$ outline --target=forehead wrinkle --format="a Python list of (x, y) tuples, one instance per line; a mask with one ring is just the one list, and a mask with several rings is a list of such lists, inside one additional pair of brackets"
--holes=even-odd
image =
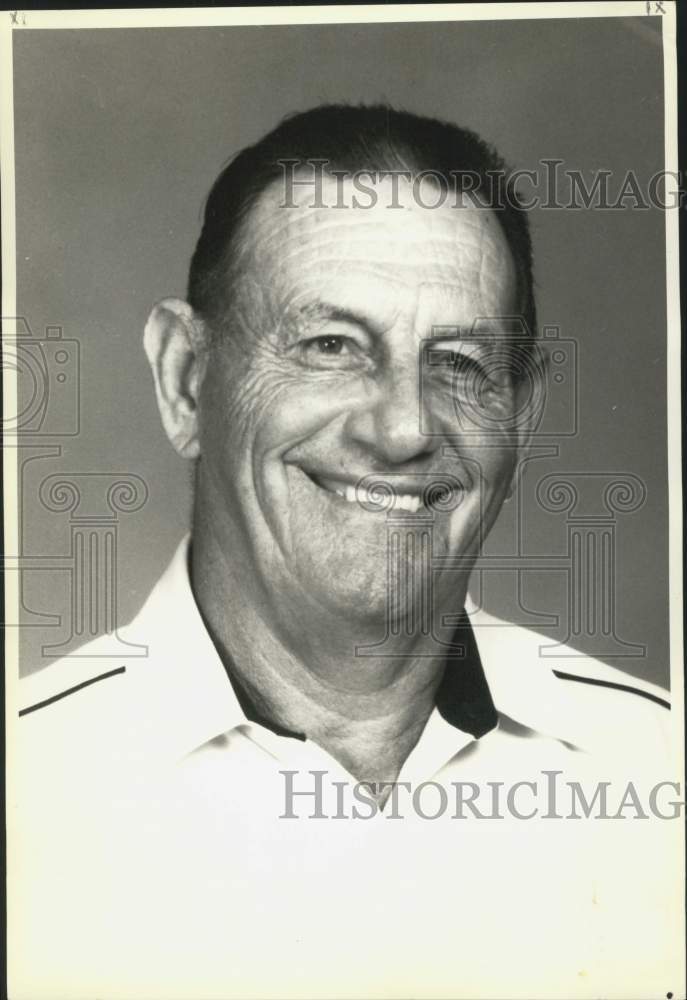
[[(499, 250), (488, 243), (486, 247), (459, 242), (454, 238), (433, 241), (431, 246), (423, 246), (421, 242), (410, 241), (397, 247), (396, 253), (389, 252), (389, 244), (380, 233), (376, 241), (359, 241), (351, 239), (340, 241), (337, 251), (332, 250), (332, 240), (310, 240), (306, 242), (301, 237), (293, 237), (282, 245), (284, 266), (298, 267), (303, 260), (319, 250), (315, 266), (340, 267), (347, 265), (353, 268), (367, 268), (373, 263), (366, 259), (371, 252), (376, 252), (374, 263), (379, 269), (385, 267), (410, 271), (421, 264), (423, 270), (432, 269), (444, 275), (458, 274), (463, 270), (475, 271), (475, 278), (485, 263), (499, 264)], [(328, 253), (321, 252), (322, 247), (328, 249)]]
[[(333, 260), (334, 267), (327, 266), (325, 261), (319, 262), (308, 274), (298, 274), (287, 293), (290, 300), (307, 295), (316, 298), (326, 297), (339, 308), (355, 308), (370, 302), (377, 302), (393, 295), (394, 302), (408, 296), (408, 283), (373, 261), (352, 263)], [(349, 279), (351, 283), (343, 283)]]
[[(344, 242), (368, 245), (377, 241), (389, 244), (391, 238), (392, 245), (403, 245), (424, 243), (437, 246), (454, 245), (458, 242), (455, 227), (442, 226), (441, 228), (428, 226), (422, 227), (402, 225), (397, 224), (387, 228), (383, 227), (383, 220), (373, 220), (353, 221), (340, 216), (338, 221), (332, 221), (312, 227), (300, 222), (279, 227), (274, 234), (281, 236), (280, 245), (284, 246), (293, 243), (301, 247), (306, 236), (309, 245), (319, 246), (323, 244)], [(461, 228), (464, 230), (475, 231), (477, 227), (470, 225)], [(260, 247), (269, 241), (263, 240)]]
[[(423, 225), (409, 226), (406, 220), (393, 215), (371, 218), (367, 215), (362, 216), (363, 209), (349, 216), (331, 214), (335, 209), (326, 209), (328, 222), (319, 222), (314, 226), (308, 225), (308, 216), (325, 210), (311, 210), (274, 228), (269, 232), (270, 240), (263, 234), (259, 242), (255, 241), (256, 246), (270, 245), (277, 236), (281, 237), (279, 242), (282, 248), (295, 244), (303, 253), (311, 246), (315, 247), (336, 241), (368, 246), (376, 241), (389, 245), (389, 232), (383, 232), (383, 222), (391, 222), (393, 227), (402, 236), (397, 245), (405, 247), (426, 242), (438, 247), (445, 245), (455, 247), (458, 235), (451, 219), (439, 220), (439, 224), (435, 224), (433, 218), (426, 219)], [(485, 234), (477, 221), (463, 217), (462, 231), (478, 232), (482, 239), (490, 239), (491, 233)], [(304, 246), (304, 234), (309, 238)], [(364, 230), (369, 230), (369, 236), (365, 235)]]
[[(429, 269), (433, 283), (444, 283), (462, 295), (472, 292), (493, 310), (490, 300), (504, 299), (504, 291), (512, 293), (514, 270), (512, 255), (498, 221), (488, 212), (474, 207), (447, 211), (424, 210), (424, 216), (412, 215), (416, 225), (409, 225), (409, 212), (374, 215), (365, 209), (345, 210), (346, 216), (333, 214), (342, 210), (314, 208), (279, 210), (278, 203), (264, 200), (253, 208), (245, 235), (248, 241), (247, 249), (258, 283), (270, 286), (266, 292), (273, 301), (275, 292), (288, 306), (295, 296), (303, 294), (303, 278), (306, 273), (312, 280), (306, 282), (321, 290), (325, 270), (341, 278), (381, 280), (387, 288), (379, 292), (380, 299), (406, 291), (410, 280), (413, 285), (426, 278)], [(392, 231), (400, 234), (397, 257), (389, 253), (389, 232), (384, 232), (383, 220), (391, 223)], [(329, 253), (318, 252), (323, 246), (329, 248)], [(455, 227), (455, 219), (460, 219), (460, 228)], [(340, 247), (338, 255), (334, 249), (335, 242)], [(506, 289), (499, 286), (505, 277)], [(374, 238), (364, 238), (367, 231)], [(307, 258), (316, 255), (312, 264)]]
[(282, 205), (279, 200), (277, 182), (273, 182), (258, 198), (245, 220), (245, 236), (248, 243), (261, 244), (266, 236), (281, 236), (284, 229), (293, 227), (297, 230), (305, 227), (326, 232), (330, 227), (338, 229), (343, 219), (349, 227), (376, 227), (382, 220), (404, 230), (412, 223), (436, 233), (438, 229), (451, 229), (450, 237), (455, 236), (454, 221), (459, 217), (464, 229), (491, 228), (496, 223), (491, 209), (469, 203), (458, 206), (444, 205), (436, 209), (427, 209), (412, 203), (401, 210), (389, 209), (383, 205), (338, 208), (297, 204), (293, 208)]
[[(480, 281), (480, 275), (473, 270), (445, 266), (434, 268), (431, 277), (423, 276), (419, 283), (409, 282), (395, 268), (391, 272), (377, 261), (356, 262), (320, 259), (314, 269), (303, 271), (291, 281), (289, 274), (277, 274), (269, 286), (278, 315), (288, 313), (289, 321), (302, 323), (325, 316), (328, 308), (349, 309), (364, 316), (375, 326), (385, 329), (393, 325), (401, 313), (408, 313), (410, 300), (416, 298), (418, 284), (424, 289), (432, 289), (438, 296), (437, 308), (446, 310), (446, 314), (436, 321), (448, 325), (455, 325), (456, 321), (472, 322), (474, 315), (500, 313), (507, 307), (496, 275), (493, 281)], [(317, 302), (323, 298), (330, 299), (325, 307)], [(360, 281), (379, 283), (362, 287)]]
[(404, 266), (395, 261), (387, 263), (376, 261), (342, 262), (334, 258), (319, 258), (316, 267), (306, 275), (301, 274), (296, 279), (299, 292), (314, 290), (317, 295), (333, 276), (339, 283), (349, 280), (353, 283), (360, 281), (378, 283), (378, 287), (371, 286), (356, 289), (354, 284), (345, 289), (345, 300), (353, 305), (362, 302), (374, 302), (376, 306), (385, 300), (391, 299), (398, 310), (417, 285), (442, 289), (442, 300), (471, 297), (481, 299), (483, 303), (482, 309), (498, 310), (506, 307), (507, 294), (503, 302), (498, 303), (501, 291), (498, 274), (491, 280), (484, 280), (478, 268), (478, 261), (463, 262), (454, 260), (442, 260), (423, 269), (420, 275), (413, 265)]
[[(355, 280), (351, 286), (339, 280), (331, 281), (331, 269), (325, 278), (319, 271), (299, 276), (295, 285), (284, 291), (284, 309), (292, 313), (297, 313), (307, 321), (311, 316), (315, 321), (333, 310), (349, 311), (360, 316), (372, 327), (382, 330), (393, 325), (400, 310), (400, 303), (408, 294), (407, 286), (403, 282), (390, 279), (388, 273), (372, 265), (354, 268), (344, 262), (336, 272), (338, 280), (349, 276)], [(382, 279), (382, 283), (374, 286), (361, 287), (361, 279), (365, 281)]]
[(422, 339), (438, 336), (447, 337), (453, 335), (444, 330), (439, 334), (434, 333), (436, 327), (456, 328), (461, 337), (473, 327), (475, 319), (489, 307), (481, 298), (479, 291), (472, 282), (453, 282), (430, 281), (421, 283), (418, 289), (417, 306), (415, 318), (415, 326)]
[[(406, 229), (410, 219), (431, 230), (453, 229), (453, 222), (458, 211), (464, 228), (473, 229), (480, 227), (480, 218), (487, 218), (491, 210), (470, 204), (459, 206), (443, 206), (438, 209), (424, 209), (419, 206), (399, 210), (376, 206), (372, 208), (362, 207), (334, 208), (330, 206), (304, 206), (298, 203), (294, 208), (280, 205), (273, 192), (269, 187), (259, 198), (246, 221), (246, 240), (254, 245), (261, 244), (265, 239), (282, 235), (283, 230), (293, 227), (297, 230), (307, 227), (326, 233), (330, 228), (338, 230), (344, 219), (347, 226), (358, 228), (377, 227), (382, 220), (390, 222), (396, 227)], [(300, 239), (300, 233), (296, 232), (293, 239)], [(323, 223), (323, 219), (331, 219), (330, 223)], [(453, 231), (448, 238), (454, 237)]]
[[(447, 285), (453, 284), (462, 287), (471, 282), (476, 286), (480, 286), (480, 274), (477, 267), (469, 263), (437, 261), (435, 265), (424, 268), (419, 274), (417, 269), (411, 265), (403, 265), (396, 261), (384, 261), (351, 263), (343, 266), (337, 258), (322, 258), (312, 270), (312, 280), (324, 281), (335, 276), (341, 280), (374, 280), (380, 284), (379, 294), (389, 294), (394, 287), (397, 294), (430, 280)], [(301, 276), (295, 276), (294, 284), (301, 284), (306, 280)], [(282, 274), (283, 284), (289, 283), (287, 274)], [(382, 285), (387, 286), (388, 291), (382, 289)], [(366, 294), (370, 294), (372, 289), (368, 288)]]
[[(472, 220), (462, 228), (462, 233), (458, 234), (454, 228), (442, 227), (442, 231), (429, 229), (410, 234), (404, 226), (401, 230), (406, 238), (390, 245), (388, 232), (383, 233), (377, 224), (362, 220), (361, 226), (369, 227), (372, 238), (367, 239), (361, 238), (360, 225), (342, 227), (341, 223), (334, 222), (318, 227), (316, 231), (301, 232), (301, 226), (297, 225), (293, 234), (288, 233), (280, 240), (280, 248), (291, 261), (295, 261), (324, 247), (330, 247), (336, 242), (352, 257), (364, 256), (374, 249), (380, 250), (378, 261), (395, 267), (403, 266), (403, 261), (399, 262), (398, 257), (407, 258), (416, 247), (418, 257), (425, 267), (432, 266), (448, 270), (468, 266), (479, 267), (485, 254), (490, 262), (498, 263), (498, 258), (504, 253), (509, 254), (509, 248), (498, 232), (488, 234)], [(324, 258), (320, 252), (318, 260), (326, 260), (328, 265), (341, 263), (341, 256)], [(478, 232), (479, 240), (465, 242), (465, 230), (469, 230), (471, 236)], [(391, 246), (397, 248), (397, 253), (383, 253)], [(277, 231), (283, 233), (283, 226)], [(273, 247), (267, 246), (267, 253)]]

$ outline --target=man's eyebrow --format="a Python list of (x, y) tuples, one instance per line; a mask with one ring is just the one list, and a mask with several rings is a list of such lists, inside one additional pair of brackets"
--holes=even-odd
[(479, 346), (489, 346), (500, 341), (508, 336), (508, 332), (497, 327), (493, 328), (482, 326), (476, 328), (474, 324), (458, 324), (442, 326), (434, 326), (428, 339), (438, 341), (451, 341), (472, 342)]
[(318, 301), (299, 308), (298, 313), (299, 317), (307, 322), (312, 321), (330, 321), (348, 323), (360, 327), (373, 336), (378, 333), (376, 326), (370, 318), (355, 310), (345, 307), (338, 306), (324, 302)]

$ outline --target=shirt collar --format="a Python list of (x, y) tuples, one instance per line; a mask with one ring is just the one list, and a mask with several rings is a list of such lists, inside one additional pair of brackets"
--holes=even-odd
[(498, 725), (498, 716), (481, 661), (480, 653), (468, 615), (463, 611), (453, 636), (451, 650), (447, 655), (444, 675), (436, 695), (436, 708), (443, 718), (453, 726), (479, 739)]
[(190, 582), (188, 563), (191, 538), (187, 535), (179, 544), (170, 563), (158, 581), (139, 614), (127, 631), (126, 636), (149, 647), (145, 665), (137, 673), (144, 700), (150, 704), (156, 718), (154, 739), (160, 757), (178, 760), (206, 742), (247, 722), (246, 718), (195, 601)]
[(589, 718), (589, 704), (583, 704), (560, 684), (553, 671), (554, 660), (543, 657), (540, 648), (544, 643), (543, 637), (513, 623), (494, 617), (468, 600), (465, 610), (470, 621), (489, 689), (499, 714), (509, 718), (537, 734), (565, 742), (578, 749), (593, 749), (600, 720)]
[[(190, 536), (183, 538), (169, 564), (128, 633), (149, 646), (148, 668), (142, 672), (152, 686), (150, 695), (157, 704), (156, 716), (164, 718), (163, 733), (157, 732), (159, 747), (166, 745), (177, 760), (217, 736), (252, 721), (265, 726), (238, 685), (233, 686), (204, 623), (192, 592), (188, 567)], [(541, 712), (536, 709), (537, 698), (523, 678), (523, 671), (513, 669), (521, 659), (510, 640), (517, 634), (513, 631), (504, 644), (506, 623), (490, 617), (467, 601), (465, 611), (461, 614), (436, 699), (437, 713), (453, 727), (478, 739), (496, 727), (500, 712), (531, 728), (541, 730)], [(566, 739), (564, 711), (552, 672), (548, 669), (546, 689), (549, 724), (544, 730)], [(506, 649), (516, 655), (503, 656)], [(300, 736), (284, 732), (279, 735)]]

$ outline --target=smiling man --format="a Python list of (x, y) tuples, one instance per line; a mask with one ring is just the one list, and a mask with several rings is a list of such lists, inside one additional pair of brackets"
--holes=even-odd
[[(406, 788), (421, 819), (434, 809), (412, 793), (430, 784), (446, 813), (446, 789), (466, 782), (472, 804), (482, 785), (508, 787), (511, 819), (532, 815), (535, 777), (568, 773), (596, 779), (620, 766), (661, 775), (668, 712), (662, 691), (591, 659), (540, 660), (538, 637), (471, 606), (467, 586), (480, 549), (513, 486), (539, 410), (530, 400), (544, 389), (545, 366), (537, 348), (529, 231), (503, 161), (471, 131), (384, 107), (325, 106), (290, 118), (230, 162), (210, 192), (185, 299), (164, 299), (151, 312), (144, 339), (165, 431), (178, 454), (196, 464), (192, 530), (127, 634), (150, 653), (109, 670), (96, 642), (79, 657), (28, 681), (23, 711), (31, 787), (44, 814), (71, 817), (61, 838), (53, 831), (50, 851), (38, 835), (30, 859), (55, 880), (55, 845), (74, 855), (72, 809), (89, 805), (78, 843), (109, 857), (88, 869), (90, 943), (123, 907), (133, 951), (148, 942), (148, 972), (126, 968), (133, 991), (167, 996), (168, 943), (194, 938), (194, 947), (173, 957), (174, 995), (234, 996), (272, 980), (260, 957), (267, 933), (273, 962), (289, 964), (279, 995), (368, 995), (378, 989), (397, 995), (457, 995), (454, 940), (463, 940), (462, 995), (505, 995), (478, 952), (488, 926), (520, 977), (520, 995), (550, 996), (553, 979), (574, 996), (582, 961), (594, 996), (608, 984), (596, 946), (611, 948), (590, 911), (589, 939), (570, 950), (570, 921), (596, 898), (600, 850), (566, 842), (567, 848), (598, 861), (557, 871), (563, 848), (532, 826), (498, 840), (464, 834), (458, 861), (455, 824), (441, 841), (420, 824), (411, 841), (374, 827), (363, 845), (347, 825), (289, 824), (288, 817), (349, 818), (364, 800), (372, 817), (396, 816), (398, 789)], [(640, 907), (643, 919), (618, 939), (624, 956), (651, 922), (651, 949), (642, 972), (653, 985), (661, 961), (656, 900), (640, 902), (611, 895), (610, 916)], [(516, 907), (523, 893), (537, 896), (533, 928), (550, 962), (548, 979), (534, 979)], [(101, 873), (131, 834), (138, 877), (133, 915), (119, 862), (105, 891)], [(393, 988), (372, 969), (375, 946), (403, 956), (408, 986)], [(347, 939), (365, 958), (364, 973), (339, 972), (332, 987), (333, 942)], [(484, 878), (524, 881), (492, 912)], [(437, 886), (453, 879), (465, 905), (438, 909)], [(161, 907), (170, 880), (185, 883), (184, 906)], [(51, 946), (58, 978), (68, 977), (72, 951)], [(44, 951), (54, 923), (36, 903), (32, 925), (44, 921)], [(112, 817), (110, 837), (94, 832), (93, 815)], [(304, 947), (311, 965), (307, 983), (294, 971)], [(97, 962), (84, 982), (106, 996)], [(466, 788), (447, 811), (460, 820)], [(292, 937), (292, 901), (302, 902)], [(56, 751), (46, 766), (45, 741)]]
[[(410, 183), (381, 179), (375, 206), (356, 205), (352, 179), (325, 179), (314, 206), (313, 189), (305, 182), (287, 208), (283, 181), (277, 177), (261, 191), (232, 240), (231, 289), (217, 300), (204, 289), (203, 256), (208, 235), (203, 234), (192, 270), (190, 302), (167, 300), (156, 307), (146, 330), (146, 343), (165, 429), (180, 454), (197, 460), (191, 575), (194, 592), (208, 628), (232, 674), (269, 719), (318, 743), (359, 779), (393, 781), (426, 724), (443, 673), (450, 635), (440, 636), (442, 616), (463, 607), (471, 566), (509, 488), (527, 427), (512, 426), (519, 385), (495, 368), (488, 344), (471, 342), (469, 332), (479, 317), (508, 317), (519, 309), (516, 262), (496, 215), (468, 202), (432, 210), (419, 206)], [(438, 628), (401, 629), (379, 657), (358, 657), (357, 647), (377, 641), (386, 623), (389, 593), (387, 520), (390, 510), (400, 513), (404, 534), (419, 539), (431, 514), (435, 552), (461, 560), (460, 569), (434, 575), (432, 616)], [(455, 390), (469, 392), (477, 377), (492, 423), (464, 428), (465, 446), (458, 448)], [(439, 336), (429, 345), (447, 356), (421, 381), (428, 339), (448, 321), (467, 332), (464, 341)], [(210, 197), (206, 226), (215, 225), (229, 180), (225, 174)], [(343, 124), (358, 131), (365, 117), (383, 123), (384, 112), (338, 112)], [(403, 621), (418, 611), (409, 595), (392, 613)], [(497, 436), (492, 432), (495, 413), (504, 417)], [(341, 194), (350, 206), (332, 209)]]

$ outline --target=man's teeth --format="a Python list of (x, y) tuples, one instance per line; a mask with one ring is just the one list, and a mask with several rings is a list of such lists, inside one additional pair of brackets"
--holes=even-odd
[[(378, 492), (372, 491), (349, 484), (344, 487), (336, 488), (335, 492), (349, 503), (355, 503), (377, 505), (382, 509), (386, 507), (385, 498), (381, 498)], [(405, 510), (412, 513), (417, 512), (422, 505), (421, 499), (419, 495), (404, 494), (406, 495), (395, 495), (392, 508)]]
[(395, 509), (402, 509), (414, 513), (421, 507), (421, 498), (417, 495), (399, 495), (395, 497), (394, 505)]

